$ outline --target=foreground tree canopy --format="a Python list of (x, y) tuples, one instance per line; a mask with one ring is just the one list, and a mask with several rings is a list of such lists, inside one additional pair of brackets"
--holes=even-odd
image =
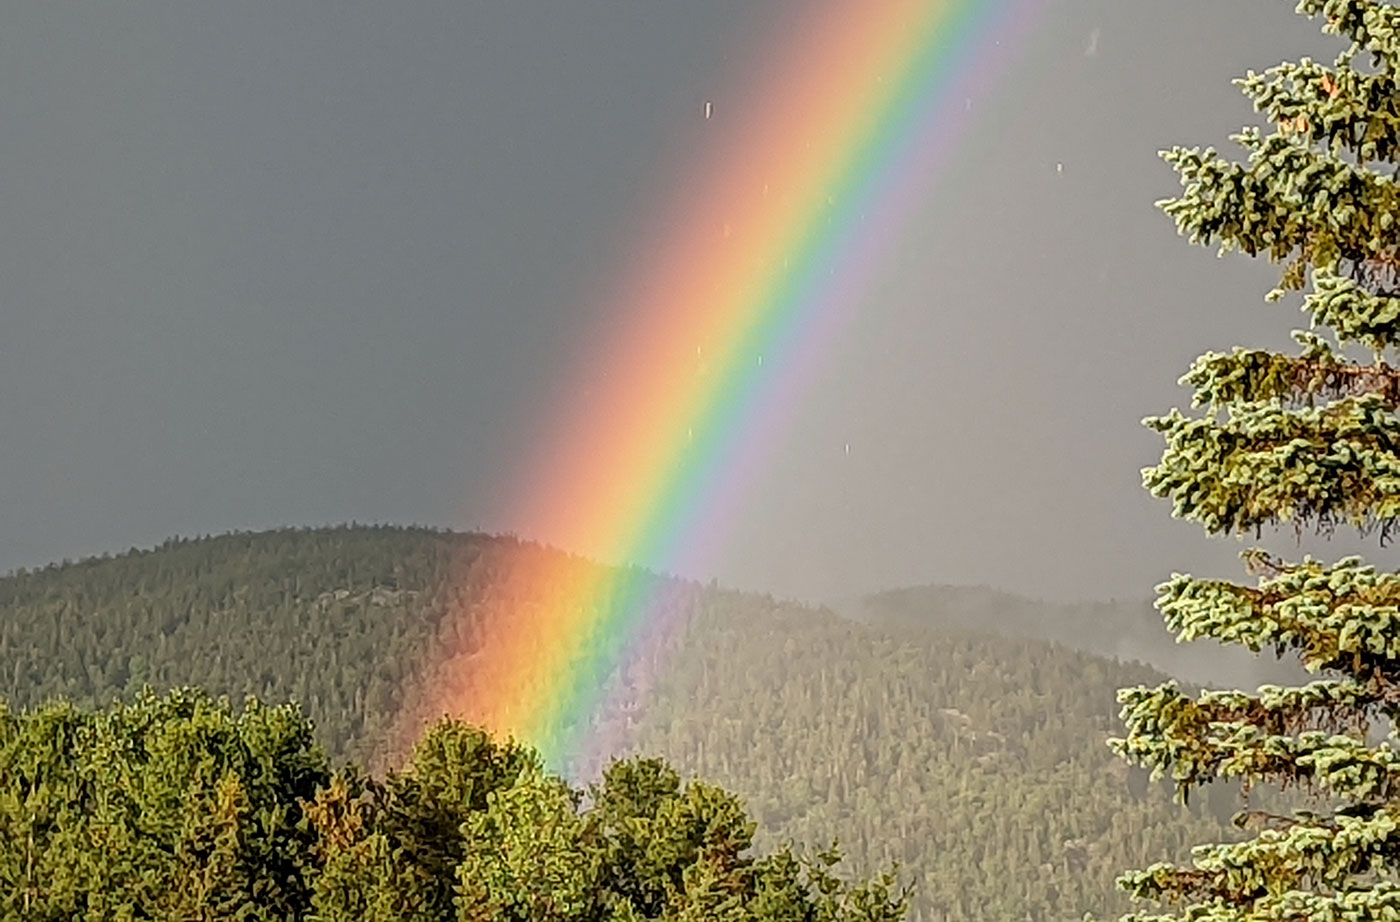
[[(1341, 524), (1391, 538), (1400, 519), (1400, 371), (1390, 363), (1400, 336), (1400, 195), (1394, 175), (1400, 159), (1400, 8), (1374, 0), (1303, 0), (1296, 9), (1351, 44), (1330, 67), (1304, 58), (1236, 81), (1271, 125), (1268, 133), (1248, 128), (1234, 138), (1248, 154), (1243, 164), (1220, 158), (1211, 150), (1177, 148), (1163, 155), (1180, 175), (1184, 192), (1162, 206), (1192, 242), (1268, 257), (1285, 268), (1270, 301), (1300, 290), (1312, 329), (1296, 333), (1298, 355), (1244, 348), (1201, 356), (1183, 379), (1201, 412), (1146, 420), (1167, 442), (1161, 462), (1143, 473), (1146, 488), (1213, 534), (1240, 534), (1278, 525), (1329, 532)], [(1182, 796), (1216, 780), (1299, 789), (1310, 807), (1282, 817), (1242, 812), (1236, 820), (1249, 834), (1243, 841), (1197, 847), (1188, 866), (1163, 863), (1124, 876), (1120, 883), (1136, 897), (1158, 901), (1180, 914), (1129, 916), (1138, 920), (1368, 920), (1400, 917), (1400, 755), (1392, 745), (1400, 702), (1400, 573), (1379, 572), (1359, 559), (1283, 561), (1257, 549), (1243, 555), (1258, 578), (1256, 586), (1178, 575), (1158, 588), (1158, 606), (1180, 640), (1204, 637), (1294, 656), (1319, 679), (1304, 686), (1185, 695), (1172, 684), (1121, 692), (1126, 735), (1114, 744), (1124, 757), (1174, 780)]]
[(196, 690), (181, 690), (93, 711), (59, 703), (20, 713), (0, 705), (0, 918), (38, 922), (84, 920), (311, 920), (317, 922), (675, 920), (894, 922), (904, 917), (904, 897), (888, 874), (853, 884), (834, 875), (835, 853), (799, 856), (787, 847), (757, 857), (749, 850), (755, 827), (734, 795), (702, 782), (684, 783), (663, 761), (642, 759), (614, 762), (599, 783), (582, 792), (544, 771), (535, 752), (457, 723), (443, 722), (427, 733), (405, 768), (377, 781), (352, 766), (332, 773), (306, 719), (292, 706), (268, 707), (252, 699), (239, 711)]

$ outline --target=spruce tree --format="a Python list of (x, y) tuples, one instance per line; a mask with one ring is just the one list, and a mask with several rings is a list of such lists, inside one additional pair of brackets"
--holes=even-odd
[[(1301, 0), (1296, 9), (1351, 44), (1328, 66), (1305, 58), (1236, 81), (1269, 124), (1234, 136), (1246, 154), (1241, 162), (1218, 157), (1212, 149), (1176, 148), (1162, 154), (1181, 177), (1182, 194), (1159, 204), (1191, 242), (1268, 258), (1284, 268), (1272, 302), (1300, 291), (1311, 329), (1295, 333), (1297, 354), (1243, 348), (1200, 356), (1181, 382), (1194, 389), (1195, 414), (1177, 412), (1144, 421), (1166, 439), (1161, 462), (1143, 472), (1145, 488), (1211, 534), (1254, 534), (1273, 527), (1328, 536), (1338, 525), (1378, 537), (1383, 547), (1400, 523), (1400, 369), (1392, 363), (1400, 336), (1400, 192), (1396, 178), (1400, 160), (1400, 7), (1371, 0)], [(1363, 920), (1400, 918), (1400, 753), (1393, 741), (1400, 708), (1400, 573), (1379, 571), (1356, 556), (1329, 563), (1309, 557), (1290, 562), (1255, 549), (1243, 555), (1255, 585), (1177, 575), (1158, 588), (1158, 609), (1181, 641), (1205, 637), (1296, 657), (1316, 679), (1305, 686), (1185, 694), (1173, 684), (1120, 691), (1126, 735), (1112, 743), (1121, 756), (1173, 779), (1182, 798), (1216, 781), (1294, 789), (1305, 807), (1280, 816), (1243, 810), (1235, 819), (1244, 831), (1242, 841), (1198, 846), (1186, 866), (1163, 863), (1124, 875), (1119, 883), (1135, 897), (1159, 902), (1166, 915), (1133, 914), (1134, 920)]]

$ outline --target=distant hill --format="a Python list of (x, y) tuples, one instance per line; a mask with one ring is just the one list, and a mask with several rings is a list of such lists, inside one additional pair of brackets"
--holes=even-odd
[(1142, 662), (1183, 681), (1199, 685), (1255, 688), (1262, 683), (1293, 683), (1306, 675), (1296, 664), (1209, 641), (1178, 644), (1149, 600), (1054, 603), (1033, 600), (985, 587), (927, 585), (879, 592), (835, 607), (847, 618), (871, 625), (937, 628), (956, 627), (1009, 637), (1036, 639), (1127, 662)]
[[(1116, 729), (1116, 687), (1163, 680), (1160, 672), (1039, 640), (1058, 638), (1068, 620), (1031, 637), (1010, 638), (968, 629), (966, 623), (1043, 624), (1047, 620), (996, 594), (971, 592), (962, 607), (928, 607), (914, 591), (873, 613), (877, 624), (862, 624), (762, 596), (674, 582), (669, 598), (690, 613), (686, 627), (657, 652), (654, 671), (638, 678), (636, 708), (607, 718), (630, 731), (628, 748), (668, 757), (683, 773), (711, 778), (747, 797), (770, 843), (784, 837), (818, 845), (838, 836), (858, 873), (898, 859), (919, 888), (915, 920), (1072, 918), (1122, 910), (1111, 881), (1126, 866), (1183, 854), (1191, 843), (1230, 835), (1221, 821), (1236, 805), (1212, 793), (1187, 809), (1170, 804), (1165, 791), (1114, 760), (1102, 741)], [(542, 590), (527, 580), (549, 549), (508, 538), (399, 527), (280, 531), (168, 542), (160, 547), (0, 578), (0, 697), (27, 706), (58, 695), (98, 703), (141, 687), (197, 684), (217, 694), (298, 700), (314, 720), (333, 759), (391, 760), (426, 691), (452, 682), (469, 689), (474, 624), (506, 616)]]

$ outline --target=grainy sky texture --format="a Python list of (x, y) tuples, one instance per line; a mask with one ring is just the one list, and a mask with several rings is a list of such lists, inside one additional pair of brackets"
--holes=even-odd
[[(579, 345), (600, 320), (595, 300), (675, 181), (709, 99), (718, 118), (745, 98), (744, 78), (810, 0), (514, 0), (431, 2), (53, 3), (12, 0), (0, 17), (0, 571), (158, 542), (169, 535), (359, 520), (515, 531), (500, 485), (521, 460)], [(1173, 569), (1232, 571), (1233, 544), (1206, 539), (1140, 490), (1138, 468), (1155, 460), (1160, 444), (1137, 420), (1186, 400), (1174, 382), (1198, 352), (1243, 343), (1279, 346), (1303, 319), (1295, 305), (1264, 305), (1271, 269), (1187, 246), (1151, 204), (1177, 188), (1155, 151), (1174, 143), (1228, 145), (1227, 135), (1254, 117), (1230, 78), (1304, 54), (1329, 60), (1339, 47), (1280, 0), (1048, 0), (1040, 29), (976, 104), (977, 118), (794, 418), (712, 575), (729, 584), (818, 600), (918, 582), (984, 583), (1046, 598), (1142, 596)]]

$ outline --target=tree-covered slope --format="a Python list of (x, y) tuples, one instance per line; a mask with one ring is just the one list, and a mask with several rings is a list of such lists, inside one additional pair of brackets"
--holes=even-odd
[(237, 700), (251, 693), (269, 701), (295, 699), (317, 721), (324, 746), (337, 758), (369, 758), (390, 734), (416, 664), (430, 649), (453, 590), (452, 567), (483, 558), (508, 558), (510, 542), (471, 535), (450, 536), (425, 530), (341, 528), (228, 535), (210, 539), (170, 541), (158, 548), (15, 575), (0, 581), (0, 696), (22, 707), (61, 695), (80, 703), (99, 702), (149, 683), (158, 688), (194, 684)]
[[(655, 675), (638, 677), (637, 708), (616, 718), (631, 729), (632, 749), (668, 758), (683, 774), (715, 780), (748, 799), (767, 847), (785, 837), (817, 845), (838, 836), (856, 871), (867, 873), (895, 858), (918, 885), (913, 919), (1045, 918), (1121, 908), (1112, 891), (1114, 871), (1151, 855), (1181, 854), (1187, 842), (1223, 834), (1219, 819), (1231, 806), (1200, 800), (1189, 811), (1171, 804), (1164, 790), (1115, 762), (1103, 741), (1114, 731), (1114, 688), (1161, 679), (1159, 673), (1033, 640), (1017, 640), (947, 627), (863, 625), (769, 598), (676, 583), (671, 601), (691, 612), (687, 628), (658, 651)], [(214, 694), (301, 702), (332, 758), (384, 763), (421, 724), (423, 705), (472, 669), (473, 625), (508, 612), (542, 590), (528, 581), (547, 549), (506, 538), (393, 528), (336, 528), (174, 541), (156, 549), (0, 578), (0, 696), (23, 708), (62, 694), (79, 702), (102, 702), (140, 687), (197, 684)]]
[(1204, 833), (1222, 834), (1222, 821), (1238, 806), (1211, 793), (1186, 810), (1171, 803), (1169, 791), (1116, 762), (1103, 742), (1116, 725), (1113, 692), (1124, 681), (1160, 681), (1161, 674), (1035, 641), (1019, 641), (954, 629), (876, 629), (839, 620), (828, 613), (789, 608), (761, 611), (755, 601), (733, 596), (723, 616), (696, 621), (639, 725), (635, 746), (747, 795), (768, 841), (821, 841), (837, 835), (863, 868), (899, 861), (918, 883), (913, 919), (1077, 918), (1085, 911), (1122, 907), (1112, 890), (1116, 869), (1137, 856), (1183, 852), (1187, 842)]

